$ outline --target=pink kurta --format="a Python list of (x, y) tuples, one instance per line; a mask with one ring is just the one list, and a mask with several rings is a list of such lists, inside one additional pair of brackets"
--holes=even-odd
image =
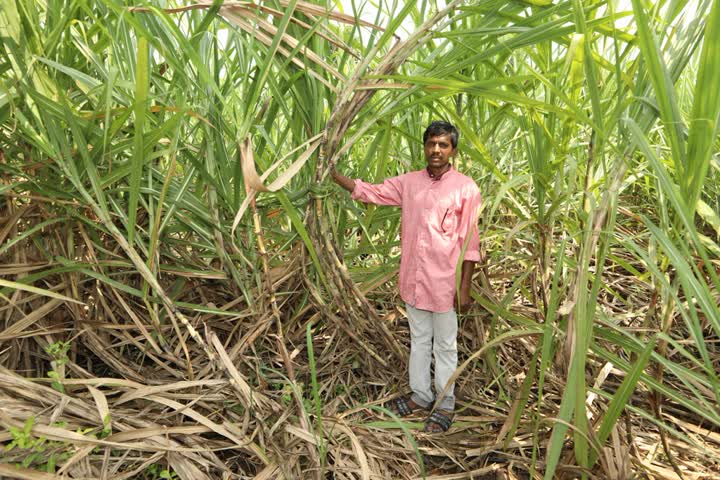
[(436, 312), (446, 312), (452, 309), (456, 291), (456, 269), (465, 240), (470, 231), (470, 239), (463, 260), (479, 261), (479, 238), (477, 228), (477, 214), (481, 199), (478, 187), (472, 179), (452, 168), (435, 181), (425, 169), (387, 179), (381, 184), (375, 185), (356, 179), (352, 199), (380, 205), (402, 206), (401, 227), (401, 256), (399, 282), (400, 295), (403, 300), (418, 309)]

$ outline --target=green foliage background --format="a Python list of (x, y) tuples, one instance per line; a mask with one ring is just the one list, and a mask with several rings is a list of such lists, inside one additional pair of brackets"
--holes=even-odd
[[(2, 365), (27, 377), (44, 377), (48, 366), (22, 355), (25, 350), (41, 353), (49, 343), (83, 337), (83, 321), (99, 319), (104, 294), (122, 297), (143, 322), (133, 340), (139, 350), (173, 353), (174, 366), (194, 379), (214, 357), (210, 330), (231, 346), (253, 321), (271, 316), (277, 323), (281, 368), (289, 368), (284, 336), (310, 323), (320, 331), (341, 316), (364, 362), (381, 366), (388, 350), (399, 358), (390, 333), (373, 324), (372, 309), (393, 310), (393, 278), (398, 266), (399, 211), (357, 205), (325, 179), (330, 162), (349, 175), (375, 181), (423, 166), (420, 134), (430, 119), (445, 118), (461, 129), (459, 169), (476, 179), (485, 199), (480, 221), (485, 257), (473, 294), (483, 310), (485, 345), (468, 353), (466, 366), (484, 368), (505, 393), (510, 389), (505, 343), (531, 338), (519, 393), (503, 432), (506, 446), (520, 425), (530, 425), (535, 437), (528, 469), (553, 479), (564, 447), (574, 450), (572, 463), (589, 471), (609, 468), (600, 454), (625, 411), (694, 448), (706, 448), (661, 413), (663, 403), (716, 433), (720, 427), (718, 365), (720, 246), (718, 130), (720, 107), (720, 1), (515, 1), (457, 2), (444, 10), (433, 2), (381, 2), (372, 25), (359, 23), (361, 4), (341, 16), (336, 2), (274, 1), (250, 4), (160, 2), (129, 4), (118, 1), (8, 0), (0, 8), (0, 193), (3, 197), (0, 231), (0, 298)], [(256, 170), (285, 185), (250, 202), (239, 147), (249, 137)], [(58, 324), (51, 316), (33, 315), (46, 301), (65, 312)], [(140, 382), (149, 378), (112, 364), (113, 375)], [(610, 364), (618, 382), (604, 388), (600, 369)], [(588, 395), (597, 396), (602, 406), (588, 423)], [(565, 386), (547, 393), (549, 372)], [(630, 404), (640, 392), (649, 392), (652, 401)], [(553, 394), (559, 394), (557, 408), (545, 408)]]

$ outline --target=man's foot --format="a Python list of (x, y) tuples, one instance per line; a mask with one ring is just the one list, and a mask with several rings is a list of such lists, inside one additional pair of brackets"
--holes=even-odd
[(436, 410), (426, 419), (425, 423), (424, 432), (429, 433), (442, 433), (447, 431), (450, 427), (454, 416), (453, 412), (441, 410)]
[(388, 405), (388, 409), (392, 411), (396, 415), (400, 417), (404, 417), (409, 416), (419, 410), (427, 410), (427, 408), (420, 405), (413, 401), (409, 395), (405, 395), (391, 401)]

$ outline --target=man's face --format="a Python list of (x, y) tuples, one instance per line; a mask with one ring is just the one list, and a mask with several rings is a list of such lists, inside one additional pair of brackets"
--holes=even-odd
[(435, 169), (441, 169), (448, 165), (451, 158), (457, 153), (457, 149), (452, 147), (451, 137), (450, 134), (442, 134), (444, 135), (429, 136), (424, 145), (424, 151), (428, 167)]

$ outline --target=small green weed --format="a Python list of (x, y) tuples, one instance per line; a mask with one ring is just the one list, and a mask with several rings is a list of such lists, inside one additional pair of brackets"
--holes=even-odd
[(53, 361), (57, 362), (59, 365), (63, 365), (68, 361), (67, 354), (70, 348), (70, 342), (62, 341), (58, 341), (48, 345), (45, 349), (46, 353), (52, 357)]
[(179, 478), (175, 472), (168, 468), (166, 468), (162, 465), (158, 464), (152, 464), (145, 469), (146, 478), (153, 480), (175, 480)]
[(32, 468), (54, 474), (57, 462), (63, 462), (72, 456), (72, 451), (63, 451), (68, 446), (61, 442), (49, 441), (44, 437), (36, 437), (32, 435), (32, 428), (36, 417), (31, 416), (26, 421), (22, 428), (18, 428), (10, 426), (9, 431), (12, 437), (12, 441), (4, 448), (7, 453), (14, 449), (21, 450), (26, 450), (27, 454), (18, 465), (27, 468)]
[(51, 383), (51, 387), (57, 391), (64, 394), (66, 393), (62, 381), (64, 375), (59, 372), (65, 369), (62, 368), (68, 360), (67, 353), (70, 348), (70, 342), (62, 341), (58, 341), (48, 345), (45, 349), (46, 353), (52, 358), (51, 363), (53, 369), (48, 372), (48, 377), (53, 380)]

